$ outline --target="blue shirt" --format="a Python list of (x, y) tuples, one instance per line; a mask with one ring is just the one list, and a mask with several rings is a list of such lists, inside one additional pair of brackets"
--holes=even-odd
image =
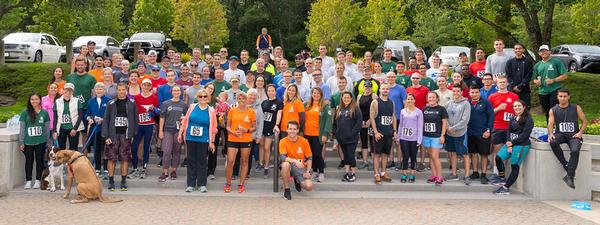
[(207, 84), (213, 81), (213, 79), (210, 79), (210, 78), (206, 80), (201, 80), (200, 83), (203, 88), (206, 84)]
[(200, 109), (200, 107), (196, 105), (193, 110), (189, 117), (189, 120), (187, 125), (186, 140), (189, 141), (204, 143), (209, 143), (209, 129), (210, 123), (209, 110), (208, 106), (205, 110)]
[(324, 98), (325, 99), (326, 99), (330, 100), (331, 98), (331, 91), (329, 87), (326, 83), (324, 83), (320, 86), (323, 92)]
[[(172, 88), (173, 87), (167, 84), (166, 84), (161, 86), (159, 86), (157, 91), (159, 104), (160, 105), (162, 106), (162, 103), (165, 101), (173, 98), (173, 96), (171, 92)], [(179, 96), (182, 101), (183, 97), (182, 99), (183, 94)]]
[(279, 86), (276, 90), (276, 98), (279, 100), (283, 101), (283, 99), (285, 92), (286, 88), (282, 86)]
[(494, 84), (493, 84), (490, 89), (491, 90), (486, 90), (485, 87), (482, 87), (480, 90), (480, 94), (482, 99), (488, 99), (490, 95), (491, 95), (497, 92), (498, 90), (497, 86)]
[(487, 130), (491, 132), (493, 127), (494, 115), (494, 111), (490, 101), (481, 97), (479, 102), (475, 104), (471, 100), (471, 114), (468, 125), (468, 129), (467, 131), (469, 135), (474, 135), (481, 136)]
[(394, 103), (394, 107), (396, 119), (400, 118), (401, 111), (404, 107), (403, 105), (403, 101), (406, 100), (407, 95), (406, 90), (402, 85), (395, 85), (394, 87), (390, 88), (389, 93), (389, 97), (392, 101)]

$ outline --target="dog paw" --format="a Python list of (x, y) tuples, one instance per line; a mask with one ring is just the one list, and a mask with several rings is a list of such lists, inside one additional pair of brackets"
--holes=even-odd
[(53, 187), (53, 188), (48, 189), (52, 192), (55, 192), (56, 190), (57, 189)]
[(63, 197), (64, 199), (68, 199), (69, 194), (64, 194)]
[(62, 187), (61, 185), (60, 190), (65, 190), (66, 189), (63, 185)]

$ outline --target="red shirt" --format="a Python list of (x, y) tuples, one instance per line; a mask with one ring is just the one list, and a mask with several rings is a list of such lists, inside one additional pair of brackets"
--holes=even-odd
[(519, 99), (518, 95), (512, 92), (503, 93), (497, 92), (488, 97), (488, 99), (491, 103), (494, 109), (498, 107), (501, 103), (506, 103), (506, 109), (496, 112), (495, 111), (493, 127), (495, 129), (505, 130), (508, 129), (510, 119), (516, 114), (513, 107), (514, 102)]
[[(150, 125), (155, 123), (155, 121), (154, 116), (158, 115), (155, 110), (156, 109), (158, 109), (159, 105), (158, 98), (156, 94), (151, 94), (151, 95), (147, 97), (143, 97), (142, 94), (137, 94), (134, 98), (135, 103), (137, 107), (138, 115), (138, 124), (141, 125)], [(151, 105), (152, 105), (154, 109), (148, 110), (146, 108)]]
[(469, 70), (472, 75), (477, 77), (482, 78), (485, 73), (486, 60), (482, 60), (484, 61), (476, 61), (470, 64), (469, 66)]
[(167, 83), (167, 80), (164, 78), (161, 77), (157, 79), (150, 79), (152, 83), (152, 90), (155, 92), (153, 93), (157, 93), (157, 91), (158, 87), (163, 85)]
[(418, 70), (412, 70), (408, 69), (410, 70), (405, 70), (404, 73), (405, 74), (409, 76), (410, 76), (414, 73), (419, 73), (420, 75), (420, 71)]
[(413, 94), (415, 98), (415, 106), (421, 110), (423, 110), (426, 105), (427, 99), (427, 94), (429, 93), (429, 89), (426, 87), (422, 85), (418, 88), (415, 88), (412, 86), (406, 89), (407, 93)]

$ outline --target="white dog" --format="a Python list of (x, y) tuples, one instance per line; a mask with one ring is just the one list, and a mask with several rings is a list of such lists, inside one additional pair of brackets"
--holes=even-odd
[(55, 192), (56, 190), (57, 180), (59, 180), (60, 184), (60, 188), (61, 190), (65, 190), (65, 185), (63, 176), (64, 174), (64, 166), (65, 165), (61, 164), (60, 165), (55, 167), (54, 162), (56, 159), (56, 153), (54, 148), (52, 148), (49, 152), (48, 156), (49, 160), (48, 165), (49, 174), (48, 175), (45, 179), (48, 183), (48, 188), (51, 192)]

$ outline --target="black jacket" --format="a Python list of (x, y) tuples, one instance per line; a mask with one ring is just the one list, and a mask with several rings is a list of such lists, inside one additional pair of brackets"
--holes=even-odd
[(341, 110), (339, 115), (336, 114), (334, 118), (333, 129), (333, 134), (338, 142), (341, 144), (345, 144), (358, 143), (359, 135), (360, 131), (362, 127), (362, 115), (359, 107), (357, 106), (354, 111), (354, 115), (350, 116), (349, 110), (345, 109)]
[(506, 64), (506, 69), (505, 69), (507, 76), (511, 89), (515, 86), (522, 90), (530, 90), (529, 84), (531, 80), (533, 69), (533, 63), (527, 58), (523, 56), (520, 60), (514, 57), (508, 60)]
[[(116, 139), (116, 133), (115, 120), (117, 113), (117, 107), (116, 100), (118, 99), (114, 99), (108, 102), (106, 107), (106, 111), (104, 115), (102, 126), (102, 136), (106, 138), (110, 138), (114, 143)], [(127, 113), (127, 120), (128, 124), (127, 125), (126, 138), (133, 138), (137, 132), (138, 124), (138, 119), (137, 108), (133, 100), (128, 100), (126, 105)]]
[(510, 119), (509, 128), (508, 130), (507, 141), (511, 141), (513, 145), (517, 145), (522, 146), (530, 145), (531, 143), (529, 138), (531, 133), (534, 126), (533, 119), (529, 115), (522, 124), (519, 124), (516, 116)]

